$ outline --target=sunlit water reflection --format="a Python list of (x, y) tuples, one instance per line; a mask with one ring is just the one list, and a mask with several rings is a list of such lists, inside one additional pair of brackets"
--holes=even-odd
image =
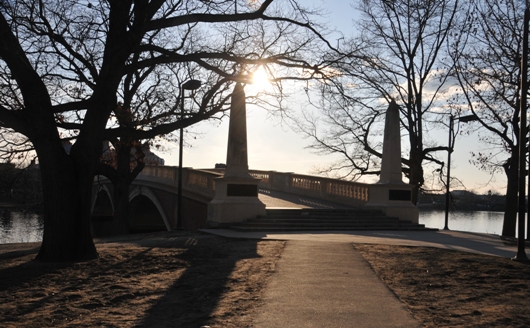
[(40, 215), (35, 213), (18, 211), (0, 210), (0, 244), (13, 243), (19, 243), (38, 242), (42, 241), (43, 225), (43, 221)]
[[(18, 211), (5, 210), (0, 210), (0, 244), (13, 243), (39, 242), (42, 240), (43, 222), (41, 216), (35, 213)], [(495, 234), (500, 235), (502, 231), (503, 218), (504, 212), (473, 211), (456, 211), (449, 214), (448, 226), (450, 230)], [(434, 210), (420, 210), (420, 215), (419, 222), (423, 224), (427, 227), (442, 229), (444, 228), (445, 216), (444, 211)]]
[[(472, 211), (455, 211), (449, 213), (448, 220), (448, 227), (450, 230), (485, 233), (501, 235), (502, 231), (504, 212)], [(431, 210), (428, 211), (420, 210), (419, 223), (423, 224), (427, 227), (443, 229), (445, 224), (445, 211)]]

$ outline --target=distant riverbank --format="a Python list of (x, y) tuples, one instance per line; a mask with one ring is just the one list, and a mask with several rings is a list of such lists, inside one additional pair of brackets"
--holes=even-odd
[(17, 208), (21, 207), (22, 204), (18, 203), (8, 202), (0, 201), (0, 209), (4, 209), (4, 208), (8, 209)]
[(0, 199), (0, 210), (5, 209), (18, 209), (22, 210), (41, 211), (42, 209), (42, 203), (38, 202), (31, 203), (27, 203), (12, 201), (13, 200)]
[[(506, 199), (505, 195), (495, 194), (490, 193), (485, 195), (476, 194), (465, 190), (456, 190), (451, 191), (450, 200), (450, 211), (485, 211), (504, 212), (505, 210)], [(439, 210), (444, 210), (446, 205), (446, 194), (432, 194), (420, 193), (418, 201), (418, 206), (420, 209)]]
[[(494, 211), (450, 211), (448, 218), (448, 228), (451, 230), (493, 234), (500, 235), (502, 232), (502, 228), (504, 217), (504, 212)], [(445, 210), (434, 210), (422, 208), (420, 206), (420, 212), (419, 223), (424, 224), (426, 227), (433, 228), (443, 229), (445, 225)]]

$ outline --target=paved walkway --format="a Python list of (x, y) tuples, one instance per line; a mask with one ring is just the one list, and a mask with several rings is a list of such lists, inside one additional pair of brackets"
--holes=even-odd
[(511, 258), (517, 253), (517, 245), (505, 245), (502, 241), (499, 236), (487, 234), (455, 231), (378, 231), (327, 231), (280, 233), (254, 232), (241, 232), (225, 229), (204, 229), (200, 231), (226, 237), (233, 238), (239, 238), (281, 240), (299, 240), (315, 242), (356, 243), (362, 243), (392, 245), (433, 247)]
[(350, 244), (326, 242), (298, 241), (289, 241), (277, 266), (277, 272), (273, 275), (264, 295), (264, 303), (253, 322), (255, 328), (287, 327), (291, 328), (334, 327), (354, 327), (358, 328), (381, 327), (416, 327), (420, 326), (396, 297), (373, 272), (369, 265)]
[(272, 190), (264, 189), (259, 189), (258, 199), (266, 205), (266, 208), (305, 208), (328, 209), (334, 209), (351, 208), (353, 207), (328, 201), (300, 195)]
[(340, 232), (307, 232), (289, 233), (239, 232), (223, 229), (204, 229), (203, 232), (234, 238), (287, 240), (287, 245), (278, 264), (277, 269), (265, 291), (264, 304), (260, 309), (254, 322), (256, 328), (295, 327), (372, 327), (420, 327), (404, 306), (379, 278), (375, 274), (369, 265), (353, 247), (351, 243), (367, 243), (397, 245), (434, 247), (505, 257), (513, 257), (517, 251), (516, 246), (505, 246), (499, 236), (492, 235), (451, 231), (362, 231)]

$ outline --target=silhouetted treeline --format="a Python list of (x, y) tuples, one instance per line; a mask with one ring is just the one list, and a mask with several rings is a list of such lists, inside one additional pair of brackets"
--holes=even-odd
[(42, 203), (42, 189), (41, 184), (40, 171), (38, 168), (34, 167), (23, 169), (16, 168), (14, 164), (8, 163), (0, 163), (0, 201), (6, 203), (22, 205), (30, 205), (34, 206)]
[[(456, 190), (451, 192), (450, 197), (450, 210), (457, 210), (482, 211), (504, 211), (506, 202), (504, 195), (497, 194), (489, 192), (488, 194), (476, 194), (472, 192), (464, 190)], [(419, 197), (418, 206), (424, 208), (445, 209), (446, 194), (438, 194), (421, 192)]]

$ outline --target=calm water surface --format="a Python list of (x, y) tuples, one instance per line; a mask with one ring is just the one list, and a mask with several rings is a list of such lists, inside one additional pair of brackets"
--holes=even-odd
[[(0, 244), (13, 243), (38, 242), (42, 240), (42, 230), (43, 224), (41, 215), (29, 212), (4, 210), (0, 210)], [(503, 212), (474, 211), (474, 212), (455, 211), (450, 213), (449, 217), (448, 226), (450, 230), (495, 234), (500, 235), (502, 231), (503, 216)], [(444, 211), (420, 210), (420, 215), (419, 222), (428, 227), (443, 229), (445, 217)]]
[(40, 242), (42, 239), (43, 225), (43, 221), (40, 215), (32, 212), (15, 211), (5, 210), (0, 210), (0, 244), (15, 243)]
[[(451, 230), (484, 233), (501, 235), (502, 231), (504, 212), (472, 211), (455, 211), (449, 213), (448, 222), (448, 228)], [(442, 210), (420, 210), (419, 223), (423, 224), (427, 227), (443, 229), (445, 224), (445, 212)]]

